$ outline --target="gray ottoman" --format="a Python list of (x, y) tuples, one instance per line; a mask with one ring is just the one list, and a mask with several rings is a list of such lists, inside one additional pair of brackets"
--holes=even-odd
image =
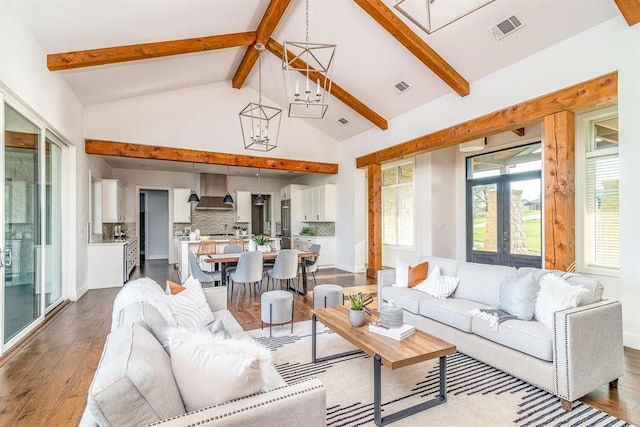
[(335, 284), (323, 284), (313, 287), (313, 309), (336, 306), (340, 306), (344, 304), (343, 287)]
[(263, 329), (265, 323), (269, 323), (270, 338), (272, 335), (272, 324), (282, 324), (291, 322), (291, 332), (293, 332), (293, 296), (290, 292), (281, 290), (275, 290), (262, 293), (261, 298), (261, 326)]

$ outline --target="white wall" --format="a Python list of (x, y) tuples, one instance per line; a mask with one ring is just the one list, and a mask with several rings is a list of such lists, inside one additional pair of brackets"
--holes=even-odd
[(168, 226), (169, 222), (169, 202), (168, 191), (164, 190), (146, 190), (146, 211), (147, 229), (145, 251), (145, 259), (169, 259), (169, 254)]
[[(619, 105), (621, 180), (621, 226), (623, 230), (621, 245), (621, 267), (619, 280), (601, 278), (607, 288), (606, 295), (619, 295), (623, 305), (625, 345), (640, 349), (640, 319), (635, 312), (640, 296), (640, 265), (637, 261), (637, 255), (640, 251), (640, 229), (637, 225), (637, 213), (640, 209), (640, 202), (636, 183), (640, 181), (640, 168), (636, 167), (640, 160), (640, 102), (640, 26), (628, 27), (621, 17), (617, 17), (471, 84), (471, 94), (463, 99), (453, 92), (391, 121), (387, 132), (372, 129), (340, 144), (341, 169), (338, 184), (349, 190), (355, 169), (355, 158), (498, 110), (617, 70), (619, 74)], [(464, 215), (463, 178), (459, 161), (439, 152), (432, 154), (432, 168), (441, 172), (450, 167), (456, 170), (448, 191), (436, 191), (436, 182), (429, 186), (421, 183), (420, 189), (429, 193), (433, 217), (429, 226), (429, 217), (419, 216), (417, 228), (421, 231), (427, 223), (427, 229), (422, 238), (431, 241), (432, 251), (451, 252), (448, 241), (456, 241), (455, 253), (459, 259), (464, 259)], [(340, 196), (338, 218), (346, 224), (366, 223), (366, 211), (351, 196)], [(352, 256), (353, 248), (364, 248), (360, 243), (366, 239), (366, 229), (358, 229), (341, 235), (337, 250), (337, 259), (358, 259), (361, 255)], [(456, 222), (449, 228), (450, 219), (445, 214), (455, 209)], [(410, 263), (420, 254), (416, 252), (403, 254)], [(594, 60), (598, 52), (607, 52), (600, 60)], [(441, 219), (446, 222), (444, 229), (437, 229)], [(361, 188), (351, 193), (358, 195), (365, 190)]]

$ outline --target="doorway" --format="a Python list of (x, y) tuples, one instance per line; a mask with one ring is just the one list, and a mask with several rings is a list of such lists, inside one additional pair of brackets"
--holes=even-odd
[(471, 262), (505, 265), (516, 267), (542, 267), (542, 209), (541, 186), (541, 158), (542, 148), (540, 143), (528, 145), (467, 158), (467, 225), (467, 260)]
[(271, 236), (271, 208), (272, 202), (271, 195), (266, 194), (262, 194), (264, 201), (264, 205), (257, 205), (253, 204), (253, 200), (255, 200), (256, 195), (252, 195), (251, 222), (251, 230), (254, 235), (260, 235)]
[(138, 224), (139, 232), (140, 263), (142, 267), (145, 260), (165, 259), (169, 259), (169, 192), (165, 189), (139, 189), (139, 220)]

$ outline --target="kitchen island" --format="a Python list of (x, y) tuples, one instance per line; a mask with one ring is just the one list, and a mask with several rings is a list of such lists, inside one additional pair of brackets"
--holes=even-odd
[(92, 237), (91, 241), (88, 245), (88, 281), (89, 289), (95, 289), (122, 286), (129, 278), (130, 273), (137, 264), (137, 238), (133, 237), (121, 238), (117, 239), (111, 238), (103, 238), (98, 235)]

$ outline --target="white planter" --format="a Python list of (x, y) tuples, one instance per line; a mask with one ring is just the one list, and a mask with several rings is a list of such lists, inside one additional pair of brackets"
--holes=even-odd
[(365, 310), (354, 310), (350, 308), (349, 311), (349, 316), (351, 324), (356, 327), (359, 327), (365, 324)]

